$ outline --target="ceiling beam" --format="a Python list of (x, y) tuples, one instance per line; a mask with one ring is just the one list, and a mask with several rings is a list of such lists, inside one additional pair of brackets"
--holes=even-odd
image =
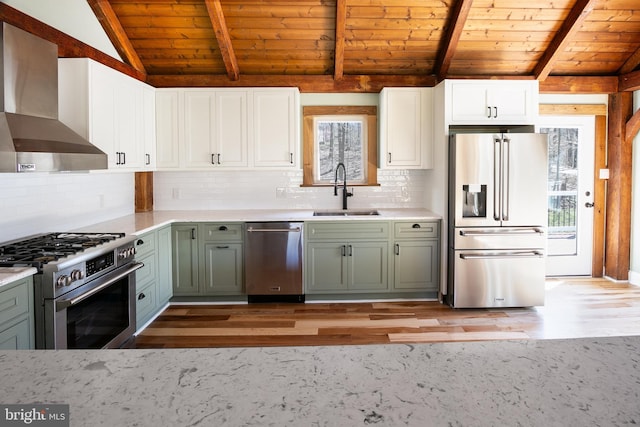
[(237, 81), (230, 82), (224, 75), (148, 75), (147, 83), (155, 87), (298, 87), (301, 92), (313, 92), (378, 93), (385, 86), (410, 87), (415, 86), (432, 87), (436, 85), (435, 76), (387, 75), (344, 75), (342, 79), (336, 80), (330, 75), (241, 75)]
[(640, 90), (640, 71), (636, 71), (629, 73), (619, 76), (619, 92)]
[(64, 58), (89, 58), (141, 81), (145, 81), (146, 75), (135, 69), (131, 66), (86, 44), (81, 41), (70, 36), (5, 4), (0, 1), (0, 20), (35, 35), (52, 43), (57, 44), (58, 48), (58, 56)]
[(205, 0), (206, 7), (212, 24), (223, 59), (224, 64), (227, 71), (228, 78), (233, 81), (238, 81), (240, 73), (236, 55), (235, 55), (233, 47), (222, 8), (221, 7), (220, 0)]
[(434, 73), (437, 77), (438, 81), (442, 80), (446, 77), (450, 67), (452, 59), (456, 52), (458, 43), (465, 25), (473, 0), (458, 0), (455, 5), (451, 10), (451, 14), (445, 36), (443, 38), (443, 45), (440, 46), (436, 62), (434, 66)]
[(638, 65), (640, 65), (640, 48), (638, 48), (627, 60), (620, 68), (618, 71), (618, 74), (624, 74), (629, 73), (635, 70)]
[(124, 60), (141, 73), (146, 74), (145, 67), (134, 49), (132, 44), (110, 4), (107, 0), (87, 0), (90, 6), (104, 30), (118, 52)]
[(549, 75), (555, 62), (562, 53), (573, 37), (580, 29), (582, 23), (591, 12), (595, 4), (596, 0), (578, 0), (562, 24), (559, 30), (536, 66), (534, 70), (534, 75), (537, 80), (544, 81)]
[(540, 93), (556, 93), (573, 94), (586, 93), (611, 94), (619, 91), (619, 79), (614, 76), (607, 77), (589, 76), (549, 76), (544, 80), (539, 82), (539, 89)]
[(334, 79), (338, 80), (342, 79), (344, 70), (345, 34), (346, 30), (346, 0), (337, 0), (336, 7), (335, 38), (334, 63)]

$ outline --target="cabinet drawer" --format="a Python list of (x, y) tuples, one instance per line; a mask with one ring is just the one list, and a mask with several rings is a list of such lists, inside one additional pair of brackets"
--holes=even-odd
[(389, 223), (376, 221), (350, 221), (337, 222), (319, 222), (307, 223), (306, 228), (306, 239), (310, 241), (317, 240), (337, 240), (341, 241), (359, 239), (373, 239), (388, 238), (389, 230)]
[(243, 237), (242, 232), (242, 223), (211, 223), (209, 224), (204, 224), (202, 228), (203, 237), (203, 241), (237, 242), (241, 242)]
[(156, 235), (155, 231), (150, 233), (147, 233), (138, 237), (135, 242), (136, 258), (139, 259), (144, 256), (150, 253), (155, 252), (156, 248)]
[(137, 260), (145, 265), (136, 271), (136, 285), (137, 289), (144, 286), (151, 281), (155, 281), (157, 268), (156, 265), (156, 259), (155, 254), (150, 254)]
[(401, 238), (438, 238), (440, 226), (438, 222), (430, 222), (409, 221), (405, 222), (398, 222), (394, 223), (394, 238), (398, 239)]
[(31, 286), (32, 282), (31, 278), (27, 278), (18, 282), (14, 285), (8, 285), (0, 289), (0, 324), (1, 324), (21, 315), (29, 312), (30, 308), (30, 300), (29, 295), (32, 291)]
[(29, 318), (24, 318), (24, 319), (6, 329), (2, 330), (4, 326), (0, 326), (0, 350), (22, 350), (33, 349), (31, 333), (32, 335), (32, 324)]
[(156, 287), (154, 283), (151, 283), (136, 293), (136, 312), (137, 326), (143, 326), (139, 323), (143, 322), (149, 314), (155, 310), (156, 306)]

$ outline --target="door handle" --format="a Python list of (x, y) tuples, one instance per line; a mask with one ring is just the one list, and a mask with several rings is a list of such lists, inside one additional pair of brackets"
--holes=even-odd
[(586, 202), (585, 205), (586, 208), (593, 208), (595, 206), (594, 203)]

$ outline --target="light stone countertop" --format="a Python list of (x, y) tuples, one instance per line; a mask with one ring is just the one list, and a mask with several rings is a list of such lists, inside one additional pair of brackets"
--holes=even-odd
[(37, 272), (37, 269), (33, 267), (0, 267), (0, 291), (3, 286), (26, 277), (31, 276)]
[(75, 231), (116, 232), (123, 232), (129, 234), (141, 234), (174, 222), (239, 222), (298, 221), (363, 221), (380, 220), (384, 221), (395, 220), (422, 221), (441, 220), (440, 216), (427, 209), (376, 209), (380, 215), (336, 216), (313, 216), (313, 210), (268, 210), (256, 209), (254, 210), (199, 210), (177, 211), (155, 211), (131, 214), (123, 217), (81, 228)]
[(595, 426), (637, 425), (640, 421), (640, 336), (560, 340), (498, 341), (401, 345), (146, 350), (0, 351), (3, 403), (68, 403), (72, 426), (400, 426)]

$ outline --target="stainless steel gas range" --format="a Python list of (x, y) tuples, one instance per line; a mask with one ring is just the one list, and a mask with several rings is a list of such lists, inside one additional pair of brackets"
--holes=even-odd
[(0, 266), (33, 266), (39, 270), (34, 277), (35, 324), (36, 347), (46, 349), (85, 349), (118, 348), (126, 345), (135, 332), (135, 271), (144, 265), (135, 261), (135, 237), (119, 233), (47, 233), (11, 242), (0, 246)]

